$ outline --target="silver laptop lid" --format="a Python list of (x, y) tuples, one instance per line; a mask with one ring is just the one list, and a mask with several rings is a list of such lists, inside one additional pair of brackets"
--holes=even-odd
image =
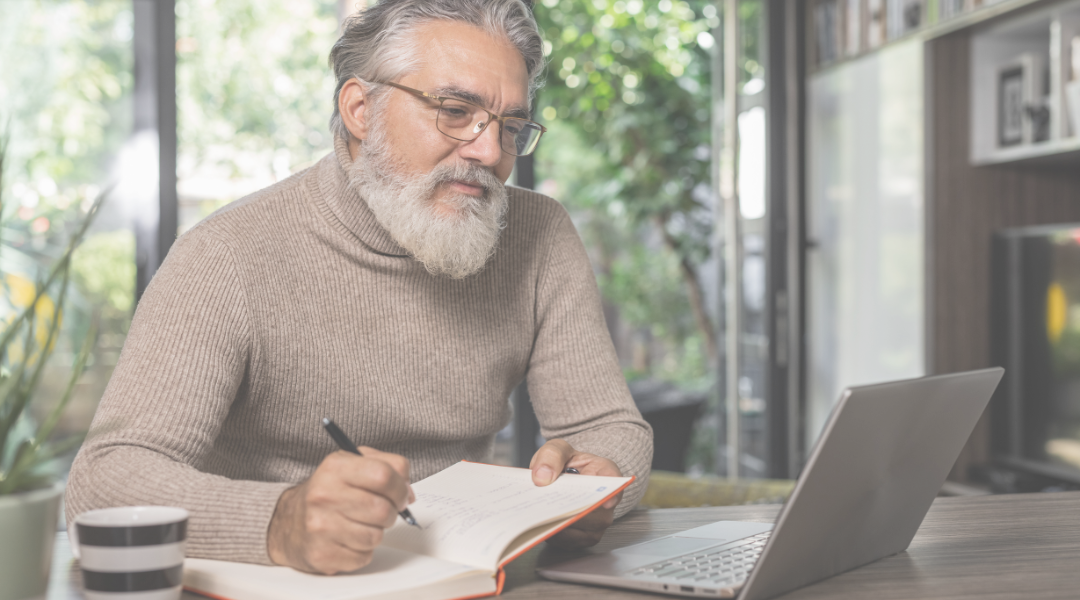
[(907, 548), (1005, 371), (1001, 367), (977, 371), (937, 376), (847, 389), (835, 406), (791, 496), (779, 514), (772, 536), (738, 597), (742, 600), (764, 600), (899, 552)]

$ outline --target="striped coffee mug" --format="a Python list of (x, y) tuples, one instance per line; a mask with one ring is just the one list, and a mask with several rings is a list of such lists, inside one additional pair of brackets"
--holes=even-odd
[(83, 513), (75, 518), (74, 528), (69, 528), (72, 538), (72, 549), (79, 560), (86, 600), (176, 600), (180, 598), (188, 513), (182, 508), (151, 506), (135, 506), (100, 509)]

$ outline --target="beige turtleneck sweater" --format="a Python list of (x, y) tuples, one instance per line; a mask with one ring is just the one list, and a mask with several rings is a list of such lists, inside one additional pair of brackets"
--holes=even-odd
[(566, 438), (576, 449), (609, 458), (637, 481), (626, 493), (617, 513), (629, 511), (643, 494), (652, 454), (652, 433), (637, 411), (627, 390), (602, 316), (599, 295), (586, 253), (565, 210), (554, 199), (511, 187), (507, 223), (494, 256), (481, 273), (460, 281), (431, 275), (394, 242), (346, 181), (347, 149), (339, 139), (335, 152), (309, 169), (225, 207), (179, 238), (141, 299), (118, 364), (96, 414), (89, 437), (72, 467), (66, 498), (68, 521), (85, 510), (116, 505), (174, 505), (190, 510), (188, 556), (269, 564), (265, 534), (280, 493), (308, 477), (335, 445), (320, 427), (321, 417), (331, 416), (359, 443), (409, 457), (415, 482), (462, 460), (489, 461), (495, 434), (510, 421), (509, 394), (524, 377), (545, 438)]

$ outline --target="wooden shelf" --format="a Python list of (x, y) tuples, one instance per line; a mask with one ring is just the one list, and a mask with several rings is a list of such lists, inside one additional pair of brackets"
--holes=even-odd
[(991, 154), (980, 159), (971, 161), (974, 166), (988, 166), (1014, 164), (1021, 166), (1040, 166), (1051, 167), (1080, 165), (1080, 138), (1074, 137), (1070, 138), (997, 150)]
[[(970, 160), (974, 166), (1006, 165), (1047, 167), (1080, 167), (1080, 136), (1072, 130), (1065, 88), (1073, 73), (1069, 50), (1072, 39), (1080, 35), (1080, 0), (1063, 0), (999, 19), (991, 25), (980, 28), (971, 35), (970, 117), (971, 121)], [(1046, 120), (1036, 124), (1032, 110), (1043, 110)], [(1002, 146), (1003, 139), (1008, 139), (1017, 145)]]

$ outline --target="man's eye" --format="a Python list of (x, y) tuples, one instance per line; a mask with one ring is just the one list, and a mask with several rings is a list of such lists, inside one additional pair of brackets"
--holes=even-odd
[(509, 135), (516, 136), (523, 130), (523, 126), (516, 124), (507, 122), (504, 128)]
[(443, 114), (451, 118), (465, 118), (468, 114), (466, 110), (458, 107), (445, 106), (441, 108)]

